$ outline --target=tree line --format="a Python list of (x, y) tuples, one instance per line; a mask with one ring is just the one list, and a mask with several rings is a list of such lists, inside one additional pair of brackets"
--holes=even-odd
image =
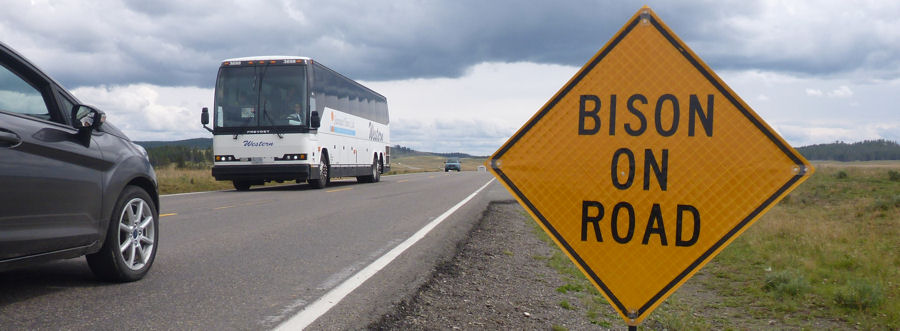
[(860, 142), (850, 143), (846, 143), (842, 141), (826, 144), (820, 144), (800, 147), (796, 148), (804, 157), (810, 160), (858, 161), (895, 160), (900, 160), (900, 145), (896, 142), (883, 139), (877, 140), (867, 140)]
[(199, 169), (211, 167), (213, 162), (213, 153), (212, 148), (201, 148), (179, 145), (167, 145), (147, 148), (151, 164), (155, 168), (173, 165), (177, 168), (184, 169)]
[(411, 148), (399, 145), (395, 145), (391, 147), (391, 152), (392, 156), (424, 155), (431, 155), (450, 158), (476, 158), (481, 156), (475, 156), (465, 153), (456, 152), (448, 153), (423, 152), (415, 150)]

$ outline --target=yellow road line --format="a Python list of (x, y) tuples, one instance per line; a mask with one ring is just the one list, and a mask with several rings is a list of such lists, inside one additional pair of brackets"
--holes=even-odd
[(249, 206), (265, 204), (274, 201), (272, 200), (263, 200), (259, 201), (253, 201), (241, 204), (223, 206), (214, 208), (212, 209), (216, 210), (224, 209), (242, 206)]
[(430, 176), (427, 178), (432, 179), (430, 178), (434, 178), (437, 176)]
[(340, 189), (329, 190), (325, 192), (327, 193), (330, 193), (337, 192), (341, 191), (352, 190), (352, 188), (342, 188)]
[(405, 180), (399, 180), (398, 183), (400, 183), (410, 181), (407, 179), (403, 179)]
[(161, 217), (174, 216), (178, 214), (176, 213), (168, 213), (166, 214), (160, 214), (159, 217)]

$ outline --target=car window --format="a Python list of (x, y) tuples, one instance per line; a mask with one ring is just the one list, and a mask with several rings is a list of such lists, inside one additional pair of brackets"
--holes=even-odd
[(74, 102), (69, 99), (61, 93), (57, 92), (57, 97), (60, 102), (61, 107), (64, 114), (70, 114), (74, 107)]
[(47, 120), (51, 119), (50, 113), (42, 95), (39, 91), (17, 75), (4, 66), (0, 64), (0, 110), (27, 115)]

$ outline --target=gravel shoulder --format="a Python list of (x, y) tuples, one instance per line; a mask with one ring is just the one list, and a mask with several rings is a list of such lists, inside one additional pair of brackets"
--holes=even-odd
[[(370, 329), (394, 330), (502, 329), (594, 329), (603, 327), (592, 323), (582, 309), (577, 309), (580, 304), (579, 292), (561, 293), (555, 289), (568, 283), (566, 276), (547, 266), (549, 259), (558, 251), (556, 247), (540, 240), (536, 232), (536, 227), (521, 207), (513, 201), (492, 203), (484, 218), (473, 229), (467, 241), (459, 243), (457, 255), (453, 259), (438, 266), (432, 279), (422, 286), (414, 297), (399, 304), (395, 312), (384, 316), (380, 321), (369, 326)], [(594, 323), (622, 323), (604, 301), (606, 311)]]
[[(466, 240), (458, 244), (455, 257), (437, 266), (432, 277), (410, 298), (394, 305), (395, 309), (367, 327), (374, 330), (577, 330), (627, 329), (624, 322), (612, 308), (518, 204), (513, 201), (492, 202), (483, 217), (474, 227)], [(826, 319), (806, 320), (799, 325), (783, 324), (783, 319), (766, 313), (760, 314), (722, 304), (728, 297), (704, 285), (711, 276), (702, 269), (661, 305), (645, 320), (639, 329), (662, 330), (711, 330), (730, 329), (747, 330), (770, 329), (853, 329), (853, 326)]]

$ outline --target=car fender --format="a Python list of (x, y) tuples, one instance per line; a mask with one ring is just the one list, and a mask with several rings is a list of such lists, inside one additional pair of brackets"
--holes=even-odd
[[(110, 149), (104, 148), (104, 158), (110, 153), (117, 155), (110, 155), (114, 160), (115, 166), (109, 171), (104, 174), (103, 181), (104, 185), (102, 201), (102, 210), (101, 214), (99, 243), (96, 249), (101, 247), (105, 238), (105, 230), (109, 228), (109, 223), (112, 219), (115, 206), (121, 194), (128, 185), (134, 184), (145, 189), (152, 199), (158, 214), (160, 209), (159, 202), (158, 184), (156, 176), (151, 164), (142, 152), (131, 146), (121, 149), (122, 145)], [(130, 145), (133, 143), (117, 139), (123, 145)]]

